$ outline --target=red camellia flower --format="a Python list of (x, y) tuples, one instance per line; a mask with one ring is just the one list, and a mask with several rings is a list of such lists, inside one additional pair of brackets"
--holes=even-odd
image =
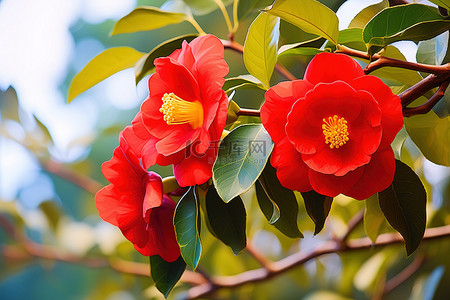
[(261, 120), (275, 144), (270, 163), (277, 169), (277, 176), (284, 187), (302, 192), (314, 190), (321, 194), (333, 197), (341, 193), (360, 200), (364, 199), (386, 188), (392, 183), (395, 170), (394, 155), (390, 145), (403, 124), (402, 109), (399, 98), (377, 77), (365, 75), (361, 67), (351, 58), (343, 54), (321, 53), (313, 58), (307, 68), (304, 79), (280, 83), (268, 90), (265, 95), (266, 100), (261, 109)]
[(96, 206), (102, 219), (120, 228), (125, 237), (133, 243), (136, 250), (147, 256), (158, 255), (168, 262), (173, 262), (180, 256), (180, 250), (175, 237), (173, 222), (174, 211), (176, 206), (173, 200), (162, 192), (163, 188), (161, 177), (153, 172), (148, 172), (142, 168), (136, 155), (132, 152), (123, 136), (128, 134), (132, 130), (129, 125), (120, 135), (120, 145), (115, 149), (112, 159), (102, 164), (102, 172), (111, 184), (100, 190), (95, 196)]
[(142, 159), (145, 168), (155, 164), (165, 165), (174, 164), (174, 174), (180, 186), (191, 186), (205, 183), (212, 175), (212, 168), (217, 152), (218, 145), (227, 117), (228, 99), (222, 88), (224, 81), (224, 77), (228, 72), (228, 67), (224, 59), (224, 47), (219, 39), (211, 35), (207, 35), (196, 38), (189, 43), (184, 42), (181, 49), (175, 51), (167, 57), (155, 59), (154, 64), (157, 72), (149, 78), (149, 97), (143, 103), (139, 112), (133, 122), (133, 131), (124, 136), (133, 150)]

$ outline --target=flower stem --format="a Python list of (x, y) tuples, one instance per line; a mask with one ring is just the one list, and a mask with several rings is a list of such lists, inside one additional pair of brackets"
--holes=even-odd
[(200, 35), (206, 35), (206, 34), (199, 24), (197, 22), (193, 17), (188, 17), (186, 20), (193, 25), (193, 27), (197, 30)]
[(223, 15), (227, 25), (228, 31), (231, 34), (233, 31), (233, 26), (232, 26), (230, 18), (226, 9), (222, 1), (223, 0), (215, 0), (216, 3), (220, 9)]

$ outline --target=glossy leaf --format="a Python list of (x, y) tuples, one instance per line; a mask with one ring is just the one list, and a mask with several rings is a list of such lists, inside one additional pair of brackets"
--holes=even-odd
[(244, 47), (243, 57), (245, 65), (249, 73), (261, 81), (266, 87), (270, 86), (270, 79), (276, 64), (277, 56), (279, 32), (279, 18), (266, 13), (261, 13), (253, 22), (249, 28)]
[(260, 207), (263, 213), (271, 225), (273, 225), (281, 232), (285, 235), (291, 238), (302, 238), (303, 236), (297, 225), (298, 209), (298, 204), (294, 192), (282, 186), (281, 184), (276, 176), (276, 170), (269, 164), (267, 164), (262, 173), (259, 180), (255, 183), (257, 199)]
[(330, 210), (333, 199), (332, 197), (325, 196), (318, 193), (312, 190), (310, 191), (301, 193), (304, 200), (306, 210), (308, 214), (315, 224), (315, 228), (314, 235), (316, 235), (323, 229), (325, 222)]
[(200, 228), (198, 227), (199, 217), (198, 212), (199, 214), (197, 195), (194, 187), (190, 187), (188, 191), (181, 198), (176, 207), (174, 217), (174, 222), (176, 237), (178, 243), (180, 247), (181, 254), (185, 262), (193, 269), (197, 268), (201, 253), (201, 245), (199, 232)]
[(141, 31), (147, 31), (157, 29), (166, 26), (170, 24), (174, 24), (179, 23), (186, 20), (186, 15), (178, 13), (168, 12), (155, 7), (147, 6), (143, 6), (135, 9), (127, 15), (122, 18), (115, 24), (111, 34), (112, 35), (127, 33), (131, 33)]
[(246, 246), (246, 211), (242, 199), (238, 196), (226, 203), (221, 199), (213, 185), (211, 185), (208, 190), (206, 196), (206, 210), (208, 219), (215, 236), (221, 240), (222, 242), (231, 247), (232, 250), (235, 255), (239, 254)]
[(424, 187), (419, 178), (411, 168), (399, 160), (396, 160), (396, 167), (394, 180), (391, 186), (385, 190), (378, 193), (378, 197), (381, 209), (387, 220), (393, 228), (397, 230), (403, 237), (405, 241), (406, 250), (408, 255), (412, 254), (418, 247), (424, 235), (426, 223), (426, 205), (427, 195)]
[(447, 0), (428, 0), (431, 2), (450, 11), (450, 2)]
[[(425, 114), (412, 116), (404, 119), (406, 130), (413, 141), (421, 151), (424, 156), (429, 160), (439, 165), (450, 166), (450, 116), (441, 119), (432, 111)], [(422, 97), (413, 103), (414, 106), (423, 104), (428, 99)]]
[(112, 75), (122, 70), (133, 67), (134, 65), (144, 54), (130, 47), (114, 47), (116, 48), (111, 48), (104, 51), (92, 59), (73, 79), (70, 85), (68, 95), (68, 102), (72, 101), (77, 96), (88, 89)]
[(377, 195), (376, 194), (365, 200), (365, 206), (366, 204), (364, 215), (364, 227), (366, 235), (370, 238), (373, 243), (375, 243), (378, 236), (385, 225), (386, 220), (381, 210)]
[[(203, 15), (211, 12), (218, 9), (217, 3), (213, 0), (183, 0), (191, 9), (194, 14), (197, 15)], [(232, 2), (234, 1), (232, 0), (222, 0), (223, 4), (226, 6)]]
[(223, 200), (227, 202), (247, 191), (255, 182), (261, 173), (273, 148), (273, 143), (268, 133), (261, 124), (246, 124), (238, 127), (229, 133), (221, 142), (217, 159), (213, 167), (213, 181), (218, 193)]
[(183, 41), (190, 42), (199, 35), (193, 34), (173, 38), (160, 44), (148, 53), (142, 56), (138, 61), (135, 66), (135, 72), (136, 84), (155, 69), (154, 62), (156, 58), (170, 55), (174, 50), (181, 48)]
[(259, 10), (263, 9), (272, 4), (274, 0), (239, 0), (238, 5), (238, 20), (240, 21), (247, 18), (249, 16), (253, 13), (259, 12)]
[(319, 37), (314, 39), (302, 42), (291, 44), (287, 44), (280, 47), (278, 51), (278, 55), (282, 54), (282, 53), (292, 49), (305, 47), (308, 48), (320, 48), (324, 44), (326, 40), (321, 37)]
[[(349, 28), (340, 31), (339, 34), (338, 42), (340, 45), (344, 45), (351, 48), (366, 52), (367, 49), (362, 37), (362, 29), (360, 28)], [(324, 48), (329, 48), (333, 50), (333, 51), (337, 48), (331, 42), (327, 42), (327, 43)]]
[(151, 275), (157, 289), (167, 298), (170, 292), (177, 282), (178, 282), (185, 270), (186, 264), (181, 256), (177, 260), (173, 262), (168, 262), (164, 260), (158, 255), (153, 255), (155, 256), (150, 256), (150, 265)]
[(374, 17), (365, 27), (363, 33), (363, 38), (365, 42), (369, 44), (368, 49), (372, 48), (383, 47), (394, 42), (402, 40), (410, 40), (416, 42), (429, 39), (450, 29), (450, 20), (440, 15), (436, 8), (419, 4), (408, 4), (406, 5), (396, 6), (385, 9)]
[(351, 28), (364, 28), (369, 21), (377, 14), (382, 10), (388, 7), (389, 7), (389, 1), (387, 0), (382, 0), (379, 2), (371, 5), (367, 7), (362, 10), (353, 18), (348, 27)]
[(278, 58), (282, 58), (283, 57), (301, 55), (312, 56), (325, 51), (316, 48), (304, 47), (299, 47), (301, 48), (296, 48), (290, 49), (279, 54)]
[(335, 13), (326, 6), (315, 0), (301, 0), (301, 6), (297, 0), (277, 0), (267, 12), (273, 15), (280, 17), (284, 20), (298, 27), (306, 32), (320, 36), (332, 42), (336, 45), (337, 43), (339, 33), (338, 24), (338, 19)]
[(267, 89), (259, 80), (254, 77), (250, 75), (239, 75), (241, 76), (231, 78), (227, 78), (223, 86), (223, 90), (228, 94), (235, 90), (242, 89), (254, 89), (265, 90)]

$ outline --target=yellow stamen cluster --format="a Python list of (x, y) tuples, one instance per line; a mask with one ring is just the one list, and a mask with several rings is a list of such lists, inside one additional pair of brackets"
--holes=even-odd
[(335, 115), (332, 117), (328, 117), (329, 120), (323, 119), (324, 124), (322, 125), (323, 133), (325, 137), (325, 143), (330, 145), (330, 149), (336, 148), (336, 149), (344, 145), (349, 139), (349, 135), (347, 122), (344, 117), (339, 118), (339, 116)]
[(164, 114), (164, 121), (169, 125), (176, 125), (189, 123), (194, 130), (202, 126), (203, 122), (203, 109), (202, 104), (198, 101), (193, 101), (193, 102), (184, 100), (173, 93), (166, 94), (162, 98), (163, 103), (159, 111)]

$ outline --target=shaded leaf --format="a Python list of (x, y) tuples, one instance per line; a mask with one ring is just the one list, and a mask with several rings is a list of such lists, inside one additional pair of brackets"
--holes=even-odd
[(19, 114), (19, 104), (17, 94), (15, 90), (11, 85), (6, 91), (4, 91), (0, 90), (0, 115), (3, 121), (4, 120), (6, 119), (13, 120), (20, 123)]
[(298, 213), (298, 204), (294, 192), (282, 186), (277, 177), (276, 176), (276, 170), (269, 164), (267, 164), (264, 169), (259, 179), (255, 184), (257, 197), (259, 205), (263, 213), (271, 225), (273, 225), (281, 232), (285, 235), (291, 238), (302, 238), (303, 236), (298, 227), (297, 221)]
[(186, 264), (181, 256), (177, 260), (173, 262), (168, 262), (164, 260), (158, 255), (153, 255), (155, 256), (150, 256), (150, 265), (151, 275), (157, 289), (167, 298), (174, 285), (178, 282), (185, 270)]
[(281, 57), (300, 55), (312, 56), (325, 51), (316, 48), (304, 47), (298, 47), (300, 48), (296, 48), (290, 49), (279, 54), (278, 58), (283, 58)]
[(267, 89), (259, 80), (254, 77), (250, 75), (239, 75), (241, 76), (231, 78), (227, 78), (223, 86), (223, 90), (228, 94), (231, 94), (232, 91), (240, 89), (254, 89), (265, 90)]
[(232, 249), (235, 255), (239, 254), (246, 246), (246, 211), (242, 199), (238, 196), (226, 203), (221, 199), (213, 185), (211, 185), (208, 190), (206, 196), (206, 206), (207, 216), (215, 236)]
[(363, 39), (368, 45), (369, 52), (373, 54), (380, 48), (377, 47), (383, 47), (394, 42), (402, 40), (410, 40), (416, 42), (429, 39), (450, 29), (450, 20), (440, 15), (436, 8), (419, 4), (408, 4), (406, 5), (396, 6), (387, 8), (375, 16), (365, 27), (363, 33)]
[(387, 0), (382, 0), (379, 2), (371, 5), (367, 7), (362, 10), (353, 18), (348, 27), (351, 28), (364, 28), (369, 21), (377, 14), (382, 10), (388, 7), (389, 7), (389, 1)]
[(253, 22), (250, 26), (244, 46), (243, 55), (244, 63), (249, 73), (261, 81), (266, 87), (270, 86), (270, 79), (276, 64), (279, 34), (279, 18), (266, 13), (261, 13)]
[(240, 21), (247, 18), (249, 16), (253, 13), (255, 13), (259, 11), (260, 10), (265, 8), (273, 3), (273, 0), (239, 0), (238, 5), (238, 20)]
[(178, 243), (180, 247), (181, 254), (186, 264), (195, 270), (200, 259), (201, 251), (201, 246), (198, 223), (199, 221), (199, 216), (197, 195), (194, 187), (190, 187), (188, 191), (181, 198), (176, 207), (174, 217), (174, 222), (176, 237)]
[(114, 47), (106, 50), (96, 56), (74, 77), (70, 85), (68, 95), (68, 102), (72, 101), (78, 95), (110, 76), (122, 70), (133, 67), (134, 65), (144, 54), (130, 47)]
[(135, 78), (136, 84), (155, 69), (154, 62), (156, 58), (170, 55), (174, 50), (181, 48), (183, 41), (189, 42), (199, 36), (196, 34), (191, 34), (174, 38), (164, 42), (160, 44), (148, 53), (142, 56), (137, 62), (135, 66)]
[(378, 236), (385, 225), (386, 220), (381, 210), (377, 195), (374, 195), (365, 200), (366, 208), (364, 214), (364, 227), (366, 235), (370, 238), (373, 243), (375, 243)]
[(338, 25), (338, 19), (335, 13), (326, 6), (315, 0), (302, 0), (301, 6), (297, 0), (277, 0), (270, 9), (265, 11), (271, 14), (280, 17), (284, 20), (298, 27), (306, 32), (320, 36), (336, 44), (338, 39), (339, 32)]
[(273, 143), (268, 133), (261, 124), (246, 124), (238, 127), (229, 133), (221, 142), (217, 159), (213, 167), (213, 181), (218, 193), (223, 200), (227, 202), (247, 191), (255, 182), (261, 173), (273, 148)]
[(278, 51), (278, 55), (279, 55), (286, 51), (296, 48), (300, 48), (304, 47), (309, 48), (320, 48), (324, 44), (326, 40), (325, 39), (321, 37), (317, 37), (317, 38), (310, 40), (302, 42), (291, 44), (287, 44), (280, 47)]
[(332, 197), (325, 196), (318, 193), (313, 190), (301, 193), (304, 200), (306, 210), (308, 214), (315, 224), (315, 228), (314, 235), (316, 235), (323, 229), (325, 222), (330, 210), (333, 199)]
[[(365, 44), (362, 38), (362, 29), (360, 28), (348, 28), (350, 29), (345, 29), (340, 31), (338, 41), (339, 45), (344, 45), (351, 48), (366, 52), (367, 49)], [(337, 47), (330, 42), (326, 43), (325, 48), (329, 48), (333, 51), (335, 51)]]
[(412, 254), (418, 247), (424, 235), (426, 223), (426, 203), (427, 195), (424, 187), (419, 178), (412, 169), (402, 162), (396, 159), (396, 167), (394, 180), (391, 186), (385, 190), (378, 193), (378, 197), (381, 209), (387, 220), (393, 228), (397, 230), (403, 237), (405, 241), (406, 250), (408, 255)]
[(115, 24), (111, 34), (112, 35), (127, 33), (131, 33), (141, 31), (145, 31), (152, 30), (166, 26), (166, 25), (179, 23), (186, 20), (186, 15), (178, 13), (163, 11), (158, 8), (149, 6), (143, 6), (135, 9), (127, 15), (122, 18)]
[[(404, 117), (405, 127), (410, 137), (427, 159), (439, 165), (450, 166), (450, 116), (440, 119), (432, 110), (426, 114), (417, 115), (406, 118)], [(414, 102), (414, 106), (424, 104), (428, 99), (422, 97)]]
[(446, 11), (450, 11), (450, 2), (447, 0), (428, 0), (431, 2), (437, 5), (446, 9), (448, 10)]
[(238, 118), (238, 114), (240, 110), (240, 107), (232, 100), (230, 100), (228, 109), (227, 114), (227, 118), (226, 125), (228, 125), (234, 123)]

